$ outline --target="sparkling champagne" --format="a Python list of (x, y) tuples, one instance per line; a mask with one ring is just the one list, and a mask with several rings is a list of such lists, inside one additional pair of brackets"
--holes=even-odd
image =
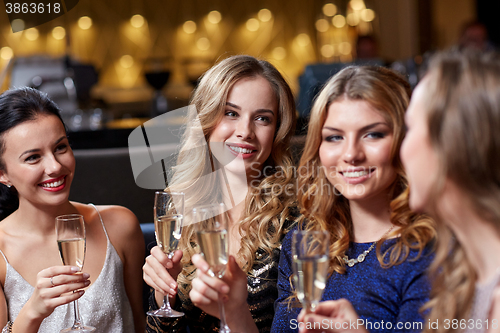
[(156, 226), (155, 233), (158, 244), (165, 254), (169, 254), (176, 250), (178, 245), (179, 240), (181, 236), (182, 215), (171, 215), (169, 216), (162, 216), (156, 219)]
[(306, 309), (311, 308), (313, 311), (321, 299), (323, 291), (325, 287), (329, 262), (327, 255), (315, 258), (308, 258), (302, 259), (294, 258), (293, 262), (294, 268), (294, 284), (297, 291), (297, 297)]
[(64, 265), (69, 265), (78, 267), (82, 270), (85, 257), (85, 238), (76, 238), (74, 239), (62, 240), (58, 240), (58, 246), (60, 255)]
[(223, 276), (228, 260), (228, 236), (226, 230), (218, 230), (214, 231), (198, 231), (197, 236), (200, 247), (206, 261), (210, 267), (210, 273), (219, 278)]

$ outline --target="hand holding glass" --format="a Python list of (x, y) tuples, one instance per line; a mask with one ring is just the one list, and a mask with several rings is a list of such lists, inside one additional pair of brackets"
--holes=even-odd
[[(201, 249), (201, 253), (208, 264), (210, 268), (208, 272), (212, 277), (222, 278), (224, 274), (228, 260), (229, 245), (227, 219), (225, 206), (222, 204), (215, 204), (195, 207), (193, 210), (193, 220), (195, 227), (198, 243)], [(224, 306), (220, 296), (218, 301), (220, 316), (220, 333), (227, 333), (232, 332), (226, 323)]]
[(293, 279), (294, 285), (297, 292), (297, 297), (302, 304), (306, 312), (313, 312), (320, 301), (325, 287), (329, 263), (329, 234), (325, 231), (301, 231), (295, 230), (292, 236), (292, 251), (293, 261), (292, 266), (294, 274)]
[[(155, 232), (158, 245), (167, 256), (171, 260), (178, 245), (181, 235), (184, 211), (184, 193), (180, 192), (155, 192), (154, 212)], [(179, 317), (185, 314), (171, 309), (168, 293), (163, 298), (163, 304), (160, 309), (147, 312), (148, 315), (160, 317)]]
[[(56, 234), (59, 251), (63, 264), (78, 267), (82, 270), (84, 264), (86, 248), (86, 239), (84, 219), (82, 215), (75, 214), (56, 216)], [(75, 319), (72, 327), (60, 331), (61, 333), (72, 332), (94, 332), (96, 328), (89, 326), (85, 326), (80, 316), (78, 304), (78, 300), (74, 300), (74, 311)]]

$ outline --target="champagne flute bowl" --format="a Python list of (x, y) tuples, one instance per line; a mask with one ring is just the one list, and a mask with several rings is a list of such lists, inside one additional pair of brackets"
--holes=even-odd
[(322, 297), (326, 282), (329, 264), (329, 235), (327, 231), (303, 231), (295, 230), (292, 235), (293, 279), (294, 286), (297, 292), (297, 297), (302, 304), (306, 312), (314, 312)]

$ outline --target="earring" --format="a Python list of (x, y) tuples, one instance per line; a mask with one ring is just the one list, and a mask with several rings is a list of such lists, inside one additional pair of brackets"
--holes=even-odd
[(12, 185), (8, 184), (3, 184), (10, 189)]

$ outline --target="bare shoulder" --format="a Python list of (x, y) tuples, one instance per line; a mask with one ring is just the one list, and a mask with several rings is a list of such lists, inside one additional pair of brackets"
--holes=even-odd
[(107, 230), (109, 234), (119, 234), (123, 236), (132, 233), (140, 229), (139, 222), (137, 218), (133, 212), (126, 208), (121, 206), (110, 205), (104, 206), (105, 205), (96, 206), (100, 213)]
[(144, 240), (138, 219), (130, 210), (121, 206), (108, 205), (110, 206), (96, 206), (102, 218), (111, 242), (123, 259), (127, 262), (127, 257), (135, 252), (141, 254), (144, 249)]

